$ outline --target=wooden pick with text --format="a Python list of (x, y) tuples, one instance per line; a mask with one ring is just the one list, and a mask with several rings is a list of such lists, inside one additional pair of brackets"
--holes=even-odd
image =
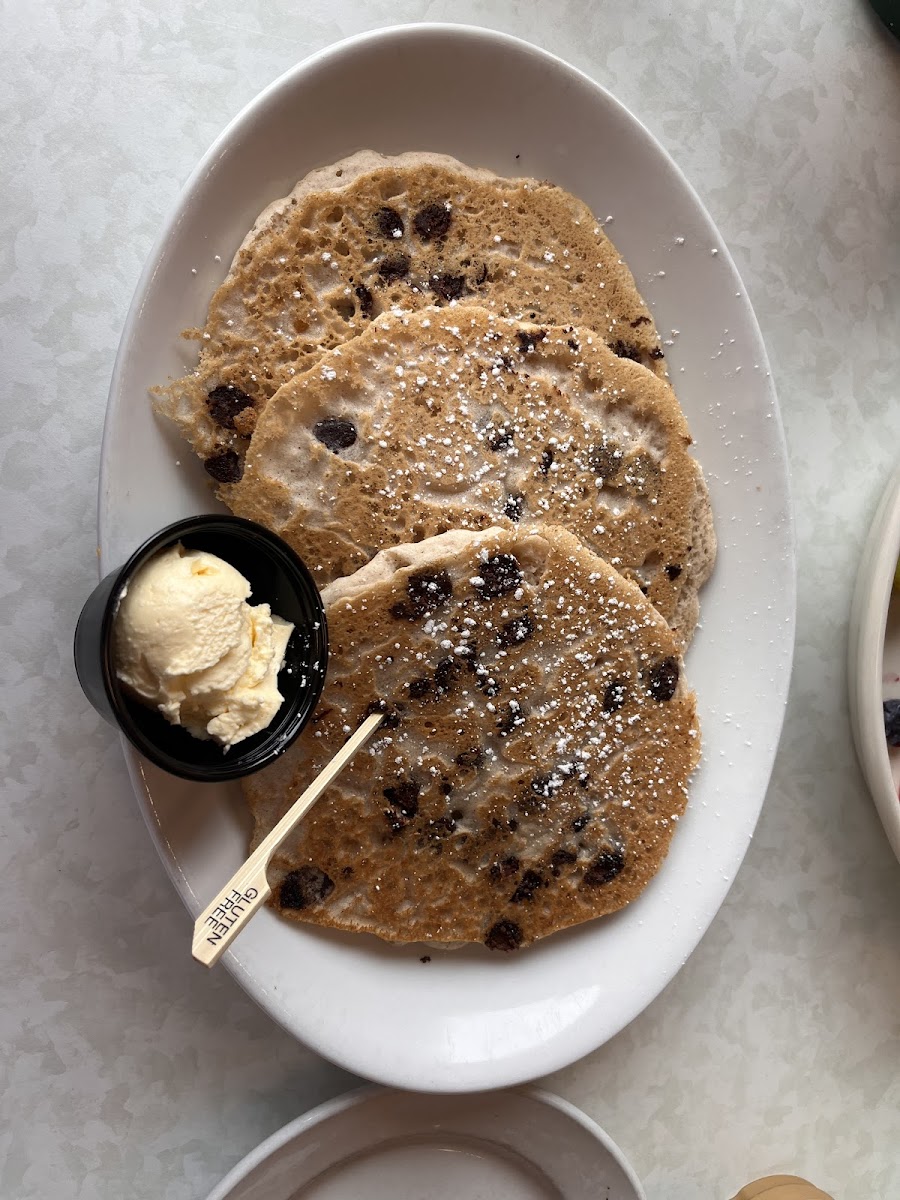
[(342, 747), (207, 907), (195, 922), (192, 946), (193, 957), (208, 967), (213, 966), (227, 947), (271, 894), (267, 878), (267, 868), (272, 855), (356, 753), (368, 740), (382, 722), (384, 714), (377, 712), (368, 717)]

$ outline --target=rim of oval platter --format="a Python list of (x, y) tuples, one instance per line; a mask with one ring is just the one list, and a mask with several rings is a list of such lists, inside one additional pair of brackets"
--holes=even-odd
[[(749, 843), (766, 791), (785, 709), (793, 646), (795, 578), (792, 517), (784, 442), (777, 402), (758, 325), (731, 256), (701, 202), (665, 150), (621, 104), (587, 76), (547, 53), (507, 35), (463, 26), (420, 25), (370, 32), (317, 53), (268, 86), (226, 129), (191, 176), (148, 261), (125, 325), (112, 382), (103, 445), (98, 516), (103, 570), (162, 524), (216, 507), (199, 462), (151, 414), (146, 389), (189, 368), (192, 354), (178, 341), (181, 329), (202, 323), (209, 298), (256, 214), (308, 170), (368, 144), (387, 153), (425, 147), (505, 173), (551, 178), (615, 220), (607, 229), (630, 265), (662, 332), (680, 330), (668, 352), (671, 376), (694, 433), (696, 454), (707, 475), (721, 544), (716, 569), (702, 596), (702, 622), (685, 661), (703, 726), (704, 760), (692, 782), (691, 799), (667, 859), (644, 893), (624, 911), (562, 933), (507, 957), (474, 946), (451, 954), (399, 946), (280, 921), (270, 910), (259, 913), (222, 960), (240, 984), (283, 1027), (327, 1058), (368, 1079), (421, 1091), (473, 1091), (517, 1084), (563, 1067), (606, 1042), (648, 1006), (684, 964), (723, 901)], [(190, 914), (197, 915), (246, 855), (248, 823), (238, 788), (181, 784), (127, 751), (129, 770), (152, 840)], [(364, 105), (368, 87), (389, 69), (393, 84)], [(321, 114), (315, 124), (299, 120), (309, 110)]]

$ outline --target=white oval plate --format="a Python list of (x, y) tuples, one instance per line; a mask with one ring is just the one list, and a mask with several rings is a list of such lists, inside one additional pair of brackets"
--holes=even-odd
[(889, 748), (885, 739), (882, 700), (900, 697), (900, 597), (891, 592), (894, 574), (900, 552), (900, 470), (899, 466), (889, 479), (875, 514), (861, 557), (851, 610), (848, 644), (849, 654), (848, 672), (851, 721), (858, 757), (886, 834), (896, 856), (900, 857), (900, 749)]
[[(555, 1070), (604, 1043), (646, 1007), (685, 962), (721, 904), (744, 855), (762, 804), (780, 732), (790, 673), (794, 614), (793, 542), (785, 453), (777, 405), (758, 328), (734, 265), (703, 206), (666, 153), (617, 101), (578, 71), (524, 43), (492, 32), (451, 26), (412, 26), (365, 35), (316, 55), (275, 82), (230, 125), (193, 174), (145, 269), (127, 321), (112, 382), (101, 469), (100, 534), (103, 572), (122, 561), (137, 543), (170, 520), (215, 507), (200, 464), (152, 415), (146, 390), (192, 363), (192, 347), (179, 341), (181, 329), (202, 323), (210, 295), (256, 214), (309, 170), (367, 146), (390, 154), (415, 148), (446, 152), (474, 165), (553, 179), (613, 221), (610, 231), (637, 278), (664, 335), (677, 328), (669, 366), (710, 484), (720, 541), (720, 561), (703, 597), (703, 623), (687, 659), (703, 722), (705, 759), (693, 782), (690, 804), (663, 869), (639, 900), (617, 915), (559, 935), (522, 953), (502, 957), (477, 947), (419, 962), (422, 950), (299, 927), (264, 911), (225, 958), (229, 970), (274, 1018), (321, 1054), (372, 1080), (425, 1091), (473, 1090), (508, 1085)], [(138, 797), (159, 852), (192, 916), (196, 916), (239, 864), (246, 851), (247, 822), (237, 788), (182, 784), (128, 755)]]
[(243, 1159), (213, 1191), (207, 1200), (347, 1200), (351, 1197), (385, 1200), (415, 1196), (417, 1200), (609, 1200), (644, 1200), (644, 1191), (620, 1151), (603, 1130), (571, 1104), (549, 1093), (530, 1088), (470, 1097), (432, 1097), (366, 1088), (323, 1105), (279, 1130)]

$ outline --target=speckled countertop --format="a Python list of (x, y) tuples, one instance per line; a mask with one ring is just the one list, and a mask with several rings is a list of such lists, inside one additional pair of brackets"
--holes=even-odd
[(0, 5), (0, 106), (4, 136), (0, 289), (2, 624), (3, 919), (0, 940), (0, 1194), (7, 1198), (199, 1199), (238, 1158), (279, 1125), (352, 1081), (294, 1043), (253, 1006), (227, 974), (186, 968), (187, 918), (154, 853), (132, 798), (118, 742), (82, 699), (71, 666), (71, 636), (80, 604), (96, 579), (96, 483), (106, 392), (120, 329), (145, 256), (181, 185), (216, 133), (262, 87), (304, 55), (350, 33), (407, 20), (459, 20), (506, 30), (548, 47), (608, 86), (669, 149), (708, 205), (748, 284), (773, 364), (791, 454), (799, 546), (799, 619), (795, 672), (783, 742), (756, 838), (726, 903), (697, 951), (664, 994), (614, 1042), (548, 1082), (595, 1117), (625, 1149), (653, 1200), (724, 1200), (748, 1179), (775, 1169), (800, 1171), (843, 1200), (900, 1196), (900, 873), (866, 794), (852, 749), (846, 709), (846, 619), (860, 540), (900, 444), (900, 51), (860, 0), (651, 3), (600, 5), (574, 0), (539, 5), (513, 0), (316, 0), (118, 1)]

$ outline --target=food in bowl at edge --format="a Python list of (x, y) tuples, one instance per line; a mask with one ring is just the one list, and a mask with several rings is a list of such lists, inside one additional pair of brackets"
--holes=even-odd
[(885, 732), (888, 745), (894, 747), (900, 747), (900, 700), (896, 699), (883, 701), (883, 709)]

